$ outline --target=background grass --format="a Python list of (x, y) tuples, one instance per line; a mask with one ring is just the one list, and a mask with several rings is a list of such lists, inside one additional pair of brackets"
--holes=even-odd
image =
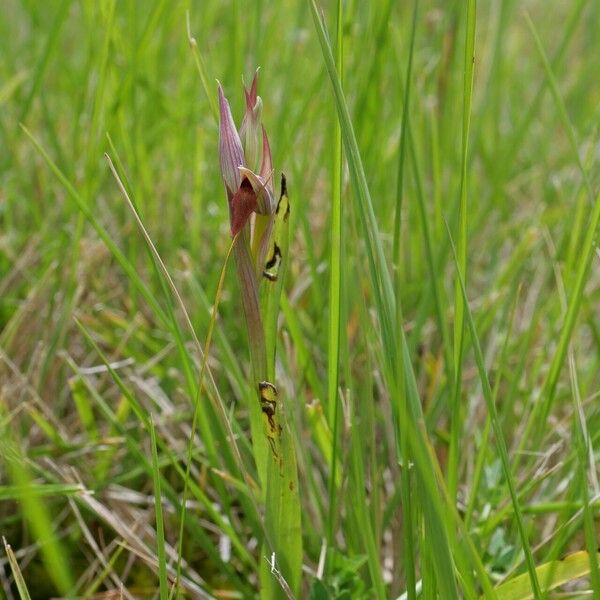
[[(314, 5), (303, 0), (206, 2), (153, 0), (4, 0), (0, 28), (0, 529), (14, 552), (0, 559), (0, 583), (7, 598), (18, 597), (25, 583), (32, 598), (91, 595), (121, 588), (126, 597), (167, 597), (178, 569), (177, 548), (181, 542), (182, 589), (194, 597), (253, 597), (257, 593), (264, 525), (253, 484), (257, 479), (249, 437), (250, 365), (235, 268), (226, 273), (203, 389), (198, 388), (202, 345), (230, 240), (227, 210), (218, 166), (214, 79), (222, 81), (238, 124), (243, 110), (242, 74), (248, 82), (257, 66), (275, 168), (287, 175), (291, 205), (289, 262), (279, 324), (277, 373), (297, 451), (304, 551), (302, 597), (414, 597), (413, 580), (424, 598), (475, 597), (498, 582), (526, 572), (528, 546), (533, 567), (573, 551), (597, 549), (600, 489), (595, 458), (600, 439), (600, 284), (596, 246), (600, 104), (600, 5), (592, 0), (463, 2), (325, 2)], [(196, 341), (108, 167), (103, 153), (108, 153), (184, 302)], [(600, 591), (598, 568), (592, 561), (590, 578), (569, 589)], [(206, 80), (199, 76), (187, 36), (186, 11)], [(189, 476), (186, 467), (195, 404), (200, 408)], [(469, 90), (469, 32), (475, 31), (472, 99)], [(183, 489), (187, 485), (186, 516), (180, 536)], [(234, 449), (220, 407), (224, 408), (236, 440)], [(469, 305), (464, 304), (456, 265), (462, 273)], [(459, 250), (455, 263), (448, 229)], [(321, 30), (320, 9), (330, 33)]]

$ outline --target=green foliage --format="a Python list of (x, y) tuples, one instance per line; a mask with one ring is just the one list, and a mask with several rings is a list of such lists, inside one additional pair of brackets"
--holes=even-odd
[[(600, 348), (598, 265), (599, 186), (598, 141), (600, 6), (591, 0), (568, 3), (521, 2), (285, 0), (174, 2), (163, 0), (4, 0), (0, 27), (0, 530), (6, 539), (3, 583), (14, 597), (83, 597), (122, 589), (125, 597), (248, 598), (270, 596), (322, 599), (389, 598), (529, 598), (568, 591), (600, 597), (600, 570), (597, 563)], [(272, 146), (275, 189), (284, 171), (290, 198), (289, 223), (277, 225), (283, 256), (276, 285), (261, 288), (265, 380), (275, 381), (284, 411), (278, 461), (272, 459), (257, 398), (239, 282), (233, 263), (228, 209), (219, 172), (216, 79), (227, 89), (237, 126), (244, 114), (240, 77), (248, 82), (259, 65), (264, 123)]]
[[(543, 581), (545, 591), (553, 590), (560, 586), (576, 580), (589, 574), (591, 561), (600, 559), (600, 555), (593, 556), (585, 552), (577, 552), (566, 557), (562, 560), (549, 562), (539, 566), (536, 570), (538, 578)], [(510, 580), (499, 586), (497, 590), (499, 600), (532, 600), (535, 596), (531, 588), (527, 575), (521, 575)]]
[(324, 580), (314, 579), (311, 583), (309, 595), (310, 600), (365, 600), (371, 597), (372, 593), (365, 584), (365, 579), (360, 574), (368, 559), (365, 555), (348, 558), (337, 552), (331, 552), (330, 563), (331, 575)]

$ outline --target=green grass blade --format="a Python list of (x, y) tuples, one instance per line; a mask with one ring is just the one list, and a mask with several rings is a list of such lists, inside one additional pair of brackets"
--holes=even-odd
[(165, 537), (163, 517), (161, 487), (160, 483), (161, 479), (156, 440), (156, 434), (152, 416), (150, 416), (149, 422), (152, 456), (152, 465), (154, 489), (157, 548), (157, 553), (159, 572), (159, 586), (160, 600), (167, 600), (169, 595), (168, 591), (167, 570), (165, 547)]
[(466, 321), (470, 334), (483, 392), (495, 437), (497, 447), (500, 457), (504, 474), (511, 498), (514, 514), (522, 544), (528, 569), (531, 586), (536, 598), (541, 598), (541, 591), (538, 580), (535, 565), (530, 547), (514, 480), (512, 473), (505, 440), (491, 389), (479, 340), (469, 305), (468, 300), (453, 241), (451, 240), (457, 275), (464, 304)]
[[(345, 150), (350, 172), (354, 198), (356, 203), (366, 244), (368, 262), (376, 304), (386, 363), (384, 371), (391, 390), (398, 394), (397, 383), (392, 375), (397, 364), (396, 351), (402, 351), (404, 368), (408, 380), (409, 390), (408, 399), (410, 403), (412, 420), (416, 425), (413, 429), (402, 423), (402, 435), (409, 435), (413, 453), (418, 451), (420, 474), (432, 498), (423, 501), (430, 532), (435, 542), (436, 551), (434, 557), (439, 583), (446, 598), (459, 598), (454, 575), (454, 565), (449, 546), (447, 526), (442, 516), (445, 512), (434, 499), (437, 495), (432, 457), (426, 449), (419, 422), (421, 409), (407, 346), (403, 330), (399, 329), (400, 341), (397, 347), (393, 319), (395, 315), (395, 301), (389, 271), (387, 267), (367, 182), (352, 124), (325, 29), (314, 0), (309, 0), (327, 71), (332, 84)], [(465, 581), (470, 579), (465, 572)], [(465, 568), (465, 563), (461, 560), (461, 566)]]
[(594, 515), (590, 503), (588, 477), (588, 468), (591, 481), (596, 476), (593, 446), (590, 439), (581, 400), (575, 358), (572, 348), (569, 353), (569, 369), (570, 373), (573, 403), (573, 415), (575, 434), (575, 443), (579, 475), (582, 482), (581, 489), (585, 540), (590, 560), (590, 577), (595, 597), (600, 595), (600, 571), (596, 555), (598, 545), (596, 537)]
[(219, 115), (217, 105), (214, 96), (208, 83), (209, 79), (207, 73), (205, 63), (198, 49), (197, 41), (191, 31), (189, 11), (186, 11), (186, 15), (187, 37), (194, 60), (195, 65), (199, 75), (205, 95), (209, 104), (212, 115), (218, 124)]
[(74, 201), (79, 209), (90, 223), (116, 259), (127, 275), (129, 279), (135, 283), (138, 290), (143, 296), (155, 313), (163, 322), (168, 323), (168, 319), (154, 296), (141, 279), (137, 271), (114, 242), (107, 231), (101, 224), (81, 196), (47, 153), (38, 140), (24, 125), (21, 125), (22, 129), (38, 151), (69, 195)]
[[(401, 277), (401, 243), (402, 209), (404, 190), (404, 178), (406, 158), (406, 144), (408, 136), (410, 115), (410, 96), (412, 80), (412, 69), (416, 34), (419, 0), (415, 0), (413, 7), (410, 41), (403, 106), (400, 143), (398, 161), (397, 190), (393, 250), (395, 273), (394, 277), (396, 300), (396, 330), (400, 330), (403, 326), (401, 295), (403, 283)], [(411, 495), (410, 453), (406, 437), (400, 439), (401, 471), (401, 487), (403, 526), (402, 530), (404, 558), (404, 570), (408, 600), (415, 600), (416, 594), (415, 553), (414, 542), (416, 538), (414, 525), (414, 514)], [(398, 418), (404, 421), (408, 420), (407, 402), (404, 398), (400, 403), (400, 408)], [(400, 376), (404, 371), (403, 352), (397, 352), (397, 372)], [(405, 387), (403, 377), (399, 377), (398, 393), (405, 394)]]
[[(204, 440), (215, 463), (221, 458), (234, 454), (238, 468), (242, 473), (243, 469), (241, 457), (230, 422), (221, 397), (206, 363), (206, 358), (182, 299), (167, 269), (143, 224), (110, 158), (105, 155), (119, 188), (153, 258), (157, 265), (162, 277), (163, 290), (166, 296), (169, 309), (168, 313), (187, 379), (190, 397), (199, 400), (198, 389), (193, 377), (191, 364), (177, 320), (171, 308), (170, 299), (167, 295), (167, 288), (171, 291), (184, 317), (186, 325), (194, 341), (197, 351), (207, 373), (211, 388), (211, 393), (207, 394), (212, 407), (219, 420), (220, 427), (212, 429), (206, 410), (200, 410), (195, 403), (195, 410)], [(217, 444), (220, 448), (217, 452)]]
[(20, 600), (31, 600), (31, 598), (24, 578), (15, 555), (11, 547), (7, 542), (5, 538), (3, 537), (4, 546), (7, 557), (15, 582)]
[[(513, 162), (511, 158), (515, 156), (520, 149), (540, 108), (546, 89), (546, 79), (539, 84), (533, 99), (528, 105), (524, 115), (514, 128), (514, 133), (499, 162), (505, 168)], [(562, 63), (569, 45), (573, 37), (577, 34), (579, 22), (588, 5), (588, 0), (577, 0), (571, 4), (572, 10), (565, 25), (562, 35), (552, 58), (552, 68), (557, 69)]]
[[(332, 162), (332, 176), (329, 275), (329, 310), (327, 360), (327, 412), (329, 426), (332, 432), (329, 486), (329, 509), (327, 517), (327, 537), (328, 549), (334, 546), (334, 532), (336, 520), (338, 478), (337, 474), (340, 400), (338, 392), (339, 380), (341, 300), (342, 261), (343, 238), (344, 240), (342, 196), (343, 162), (341, 131), (339, 122), (336, 118), (334, 128)], [(336, 15), (336, 66), (340, 76), (340, 80), (343, 86), (343, 0), (338, 0)]]
[(18, 121), (23, 122), (28, 116), (33, 100), (38, 92), (51, 57), (56, 48), (59, 37), (73, 0), (62, 0), (52, 25), (44, 47), (40, 54), (40, 57), (33, 74), (32, 83), (27, 96), (22, 105)]
[[(491, 416), (487, 414), (479, 452), (476, 461), (465, 518), (466, 526), (470, 525), (471, 520), (478, 495), (486, 459), (488, 455), (488, 444), (491, 426)], [(509, 343), (513, 328), (519, 294), (517, 289), (514, 301), (512, 305), (508, 319), (508, 324), (503, 344), (498, 361), (498, 375), (496, 379), (492, 393), (492, 398), (495, 405), (496, 403), (502, 379), (500, 375), (504, 372), (509, 358)]]
[[(543, 564), (536, 569), (537, 576), (548, 583), (547, 591), (551, 591), (557, 587), (586, 576), (590, 571), (590, 557), (587, 552), (582, 551), (570, 555), (563, 559)], [(528, 574), (523, 574), (501, 584), (496, 590), (499, 600), (532, 600), (537, 597), (532, 589)], [(600, 559), (599, 553), (596, 559)]]
[[(369, 515), (366, 489), (364, 451), (364, 437), (356, 426), (352, 432), (352, 439), (350, 453), (350, 468), (352, 472), (351, 496), (353, 516), (361, 533), (367, 554), (367, 562), (370, 576), (373, 587), (373, 595), (378, 599), (383, 600), (387, 597), (385, 584), (382, 577), (380, 561), (380, 551), (378, 547), (372, 522)], [(352, 400), (352, 413), (357, 412), (356, 400)], [(353, 421), (357, 421), (357, 415), (353, 414)]]
[[(532, 596), (531, 578), (466, 322), (468, 307), (475, 325), (543, 598), (569, 593), (600, 595), (600, 571), (596, 554), (600, 484), (593, 465), (600, 443), (597, 246), (600, 224), (598, 187), (599, 3), (579, 0), (548, 10), (544, 0), (485, 2), (310, 0), (195, 2), (91, 0), (6, 0), (0, 20), (0, 405), (0, 472), (0, 530), (11, 544), (31, 597), (63, 596), (22, 497), (26, 493), (45, 508), (73, 587), (66, 592), (86, 599), (122, 586), (124, 596), (164, 597), (164, 563), (170, 600), (191, 596), (287, 599), (336, 597), (440, 600), (495, 598), (511, 580)], [(267, 270), (275, 285), (260, 276), (271, 253), (260, 227), (276, 225), (271, 215), (250, 217), (256, 324), (248, 340), (237, 272), (229, 260), (228, 204), (220, 176), (215, 73), (231, 91), (250, 79), (259, 66), (263, 105), (258, 111), (272, 141), (272, 159), (288, 175), (291, 209), (284, 261)], [(576, 550), (587, 550), (588, 572), (563, 586), (544, 589), (559, 559)], [(282, 435), (271, 436), (269, 397), (260, 400), (257, 383), (267, 380), (277, 386)], [(19, 599), (20, 591), (4, 554), (5, 592)], [(246, 103), (241, 92), (230, 105), (239, 127)], [(26, 467), (27, 485), (21, 486), (4, 464)], [(108, 151), (133, 211), (103, 158)], [(469, 302), (466, 309), (454, 263), (458, 262)], [(444, 220), (458, 245), (455, 262)], [(151, 452), (150, 415), (154, 415), (155, 453)], [(157, 543), (164, 537), (165, 558), (158, 557)], [(156, 522), (159, 498), (163, 535)]]
[(0, 501), (17, 500), (25, 493), (35, 497), (64, 496), (69, 496), (81, 493), (85, 489), (79, 484), (55, 484), (51, 483), (37, 484), (33, 483), (24, 487), (18, 486), (4, 485), (0, 487)]
[[(466, 278), (467, 270), (467, 239), (469, 139), (475, 56), (475, 38), (477, 1), (473, 0), (468, 0), (466, 7), (463, 94), (461, 166), (459, 217), (459, 227), (457, 247), (458, 263), (461, 272)], [(459, 445), (462, 427), (461, 410), (461, 397), (463, 338), (465, 325), (463, 300), (459, 283), (455, 281), (454, 349), (454, 387), (452, 400), (451, 435), (448, 464), (448, 485), (452, 497), (456, 497), (458, 487), (459, 469)]]
[(558, 87), (558, 85), (540, 38), (533, 22), (526, 12), (525, 18), (535, 42), (537, 50), (540, 56), (555, 104), (558, 110), (561, 121), (566, 132), (570, 143), (572, 153), (577, 165), (588, 193), (590, 202), (593, 202), (594, 195), (589, 177), (583, 164), (575, 132), (568, 116), (566, 108)]
[(571, 144), (571, 149), (589, 195), (593, 207), (588, 227), (579, 256), (579, 263), (558, 343), (541, 396), (541, 401), (535, 405), (523, 438), (522, 447), (534, 427), (534, 442), (539, 442), (541, 429), (533, 426), (540, 421), (545, 422), (552, 408), (555, 398), (558, 381), (567, 353), (568, 347), (582, 301), (586, 279), (594, 250), (594, 241), (600, 217), (600, 194), (594, 199), (588, 176), (580, 157), (572, 125), (569, 120), (552, 71), (538, 35), (531, 21), (527, 16), (527, 20), (543, 63), (547, 78), (550, 84), (554, 99)]
[(73, 588), (73, 581), (71, 571), (69, 567), (70, 559), (64, 545), (56, 534), (54, 522), (56, 517), (50, 511), (42, 496), (36, 492), (30, 470), (21, 453), (15, 444), (11, 444), (11, 451), (4, 454), (4, 462), (10, 478), (20, 493), (18, 500), (26, 520), (31, 528), (33, 534), (40, 544), (42, 558), (50, 578), (62, 595), (68, 596)]
[[(178, 543), (177, 576), (174, 594), (178, 595), (181, 572), (181, 560), (183, 556), (183, 548), (187, 501), (190, 484), (192, 456), (198, 421), (198, 413), (201, 409), (200, 398), (204, 385), (204, 379), (215, 326), (218, 314), (218, 309), (222, 295), (226, 272), (235, 241), (233, 241), (225, 258), (217, 286), (215, 297), (203, 352), (198, 384), (198, 388), (187, 451), (187, 456), (181, 505), (179, 533)], [(235, 449), (239, 467), (248, 482), (249, 477), (245, 469), (242, 458), (233, 436), (231, 439)], [(255, 512), (259, 515), (259, 511), (251, 489), (251, 497), (254, 502)]]
[(378, 231), (378, 227), (368, 186), (366, 177), (352, 123), (335, 65), (327, 34), (314, 0), (309, 0), (326, 67), (333, 89), (346, 157), (350, 168), (351, 184), (356, 199), (363, 232), (367, 237), (366, 242), (370, 272), (373, 279), (373, 289), (376, 299), (381, 331), (387, 349), (395, 349), (394, 330), (392, 316), (394, 312), (394, 295), (390, 276)]
[[(160, 436), (156, 440), (160, 451), (168, 458), (169, 462), (183, 481), (187, 481), (192, 494), (200, 503), (214, 521), (231, 539), (233, 545), (240, 554), (244, 561), (255, 566), (255, 562), (246, 547), (242, 544), (236, 531), (215, 508), (209, 497), (202, 490), (198, 484), (189, 477), (176, 454)], [(91, 335), (81, 323), (76, 321), (81, 332), (107, 368), (110, 375), (140, 422), (147, 430), (150, 426), (148, 414), (117, 372), (111, 367), (110, 363)], [(105, 401), (91, 385), (89, 389), (93, 398), (106, 416), (125, 439), (128, 445), (146, 472), (151, 476), (153, 475), (151, 462), (141, 449), (135, 437), (129, 435)], [(179, 504), (181, 498), (175, 491), (170, 482), (161, 476), (161, 487), (172, 503)], [(198, 525), (197, 521), (191, 520), (188, 515), (186, 523), (191, 521), (192, 531), (204, 541), (208, 541), (206, 535)], [(231, 572), (231, 565), (221, 562), (221, 569)], [(80, 372), (71, 361), (71, 366), (75, 372)]]

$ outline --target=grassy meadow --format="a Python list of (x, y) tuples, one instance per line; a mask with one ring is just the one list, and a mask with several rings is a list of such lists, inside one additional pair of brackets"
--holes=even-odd
[[(595, 0), (346, 0), (2, 0), (0, 19), (0, 536), (0, 596), (11, 599), (80, 598), (441, 599), (600, 598), (600, 398), (600, 256), (596, 248), (600, 205), (600, 3)], [(255, 215), (233, 242), (220, 164), (218, 79), (239, 127), (245, 108), (244, 93), (257, 69), (263, 124), (269, 136), (273, 166), (269, 181), (279, 202), (281, 173), (286, 177), (289, 219), (275, 213), (278, 274), (266, 273), (248, 239), (265, 215)], [(258, 270), (249, 269), (261, 317), (253, 320), (243, 262), (249, 256)]]

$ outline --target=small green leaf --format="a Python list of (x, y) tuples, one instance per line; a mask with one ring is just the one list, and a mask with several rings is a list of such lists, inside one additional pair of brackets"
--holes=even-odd
[[(545, 591), (549, 591), (574, 580), (589, 575), (591, 566), (590, 555), (583, 550), (570, 555), (562, 560), (551, 561), (536, 568), (537, 579), (545, 585)], [(529, 600), (535, 598), (528, 573), (524, 573), (504, 583), (496, 588), (497, 595), (499, 600)], [(600, 561), (600, 552), (595, 558)]]
[(325, 585), (322, 581), (318, 579), (314, 579), (311, 584), (309, 595), (309, 600), (330, 600), (330, 596)]

